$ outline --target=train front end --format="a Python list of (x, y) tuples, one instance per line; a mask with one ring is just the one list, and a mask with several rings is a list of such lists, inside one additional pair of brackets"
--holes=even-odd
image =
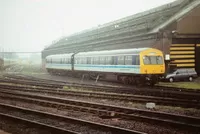
[(151, 84), (153, 85), (158, 82), (160, 81), (163, 76), (165, 72), (165, 66), (164, 59), (162, 51), (155, 49), (151, 48), (141, 52), (140, 55), (140, 72), (144, 77), (145, 75), (145, 80)]

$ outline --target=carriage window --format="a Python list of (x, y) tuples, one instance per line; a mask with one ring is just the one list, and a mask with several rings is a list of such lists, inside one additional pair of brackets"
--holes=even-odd
[(87, 57), (87, 64), (91, 64), (91, 62), (92, 58), (91, 57)]
[(124, 56), (119, 56), (118, 59), (118, 65), (124, 65)]
[(79, 58), (76, 58), (75, 60), (75, 64), (79, 64)]
[(139, 65), (140, 63), (139, 64), (140, 60), (139, 62), (139, 56), (137, 55), (133, 55), (132, 58), (133, 58), (132, 63), (134, 65)]
[(105, 64), (108, 65), (112, 65), (113, 63), (112, 64), (112, 60), (113, 62), (112, 57), (106, 57), (106, 59)]
[(64, 63), (68, 64), (68, 59), (66, 57)]
[(55, 59), (56, 63), (59, 64), (60, 64), (60, 60), (59, 59)]
[(79, 58), (79, 64), (82, 64), (83, 62), (83, 58)]
[(81, 64), (86, 64), (87, 62), (87, 58), (83, 57), (82, 59), (81, 57)]
[(71, 64), (71, 62), (70, 58), (66, 58), (65, 61), (66, 64)]
[(99, 64), (99, 57), (94, 57), (93, 60), (93, 64)]
[(100, 62), (98, 62), (102, 65), (106, 64), (105, 63), (105, 57), (100, 57), (99, 60), (100, 58)]
[(136, 56), (135, 57), (135, 65), (140, 65), (140, 59), (138, 55)]
[(117, 65), (117, 57), (115, 56), (112, 57), (113, 63), (113, 65)]
[(65, 62), (67, 65), (68, 63), (68, 59), (66, 57)]
[(95, 58), (91, 57), (91, 64), (94, 64), (94, 59)]
[(132, 56), (125, 56), (125, 65), (132, 65)]
[(62, 59), (62, 64), (66, 63), (65, 62), (65, 59), (63, 57)]

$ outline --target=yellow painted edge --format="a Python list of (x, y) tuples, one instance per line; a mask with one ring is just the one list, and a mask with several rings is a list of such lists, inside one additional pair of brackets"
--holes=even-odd
[(195, 46), (195, 44), (173, 44), (170, 46)]
[(194, 50), (196, 48), (192, 47), (171, 47), (170, 50)]
[(185, 62), (183, 63), (191, 62), (195, 62), (195, 60), (175, 60), (173, 61), (171, 62), (173, 63)]
[(170, 58), (194, 58), (196, 56), (192, 55), (171, 55)]
[(196, 52), (192, 51), (171, 51), (170, 54), (194, 54)]
[(195, 45), (198, 47), (200, 47), (200, 44)]
[(194, 64), (177, 64), (177, 67), (194, 67), (196, 65)]

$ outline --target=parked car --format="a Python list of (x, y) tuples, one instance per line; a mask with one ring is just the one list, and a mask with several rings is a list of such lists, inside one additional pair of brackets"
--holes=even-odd
[(180, 81), (184, 80), (193, 81), (193, 79), (198, 77), (198, 76), (195, 70), (193, 69), (178, 69), (172, 72), (167, 74), (164, 78), (165, 81), (173, 82), (176, 81)]

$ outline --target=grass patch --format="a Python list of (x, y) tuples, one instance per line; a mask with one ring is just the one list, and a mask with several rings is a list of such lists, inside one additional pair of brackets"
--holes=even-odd
[(200, 83), (192, 82), (179, 82), (169, 83), (161, 82), (157, 85), (161, 86), (174, 87), (182, 88), (195, 89), (200, 89)]

